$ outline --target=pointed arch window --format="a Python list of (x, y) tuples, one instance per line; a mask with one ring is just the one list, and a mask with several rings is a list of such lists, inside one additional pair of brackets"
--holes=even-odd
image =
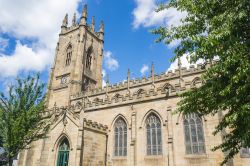
[(241, 157), (250, 157), (249, 147), (246, 145), (244, 141), (243, 140), (241, 151), (240, 149), (240, 153)]
[(249, 148), (247, 146), (243, 146), (245, 147), (242, 147), (240, 153), (242, 158), (243, 157), (250, 157), (250, 155)]
[(92, 59), (92, 47), (90, 47), (89, 49), (88, 47), (86, 58), (86, 64), (85, 64), (87, 69), (91, 70), (89, 69), (91, 69)]
[(118, 118), (115, 123), (114, 128), (115, 141), (114, 152), (114, 156), (127, 156), (127, 126), (125, 122), (122, 118)]
[(152, 113), (147, 117), (146, 122), (146, 126), (147, 144), (147, 155), (161, 155), (162, 153), (162, 144), (161, 123), (159, 117)]
[(69, 154), (70, 148), (68, 139), (64, 138), (60, 144), (58, 150), (57, 165), (58, 166), (68, 166)]
[(66, 52), (66, 66), (69, 66), (71, 62), (72, 52), (72, 45), (69, 45)]
[(205, 152), (205, 143), (203, 127), (202, 121), (200, 117), (196, 114), (189, 114), (184, 117), (184, 122), (183, 120), (184, 128), (184, 136), (185, 140), (186, 154), (204, 154)]

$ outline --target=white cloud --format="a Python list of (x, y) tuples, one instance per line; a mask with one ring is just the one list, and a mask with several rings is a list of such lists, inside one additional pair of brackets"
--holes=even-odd
[(104, 80), (102, 80), (102, 87), (105, 87), (106, 85), (106, 81)]
[(114, 58), (111, 51), (107, 51), (105, 52), (104, 53), (104, 63), (106, 68), (112, 71), (114, 71), (118, 69), (119, 65), (118, 61)]
[(0, 51), (4, 51), (6, 48), (7, 46), (8, 48), (9, 40), (9, 39), (4, 38), (0, 36)]
[[(192, 65), (197, 66), (197, 64), (205, 63), (204, 62), (204, 60), (200, 59), (194, 64), (192, 64), (188, 61), (191, 61), (189, 60), (190, 58), (190, 54), (185, 54), (180, 58), (181, 64), (181, 66), (184, 67), (188, 68)], [(170, 66), (167, 70), (168, 71), (172, 70), (173, 71), (176, 69), (178, 69), (178, 59), (176, 59)]]
[(103, 68), (102, 73), (102, 74), (103, 79), (106, 75), (106, 72)]
[[(135, 29), (141, 27), (147, 27), (158, 26), (160, 25), (169, 27), (173, 26), (177, 26), (181, 25), (181, 19), (185, 18), (187, 14), (186, 12), (181, 12), (179, 11), (175, 8), (166, 9), (162, 11), (158, 12), (154, 11), (157, 9), (157, 2), (159, 2), (159, 0), (135, 0), (136, 6), (137, 6), (133, 11), (134, 20), (133, 21), (133, 26)], [(179, 44), (179, 41), (174, 41), (167, 47), (171, 48)]]
[[(8, 68), (3, 69), (6, 73), (1, 72), (0, 76), (13, 76), (17, 74), (23, 70), (31, 70), (40, 71), (45, 69), (53, 60), (54, 54), (54, 50), (57, 42), (61, 24), (64, 17), (66, 13), (69, 13), (69, 18), (72, 18), (73, 12), (77, 11), (78, 4), (81, 0), (44, 0), (40, 1), (34, 0), (14, 0), (10, 1), (4, 0), (0, 0), (0, 33), (5, 33), (13, 36), (16, 40), (17, 44), (13, 55), (1, 55), (0, 64), (7, 62), (9, 65), (4, 66)], [(24, 39), (32, 42), (30, 46), (24, 45), (17, 42), (18, 40), (22, 40)], [(24, 50), (28, 51), (27, 53), (21, 52)], [(0, 65), (1, 69), (4, 68)], [(16, 61), (21, 59), (21, 61)], [(31, 58), (34, 62), (30, 60)]]
[(106, 72), (103, 68), (102, 73), (102, 87), (105, 87), (106, 86), (106, 82), (104, 78), (105, 78), (106, 74)]
[(8, 56), (0, 54), (0, 77), (15, 76), (17, 75), (20, 70), (25, 71), (40, 71), (44, 70), (46, 66), (45, 64), (49, 64), (51, 59), (49, 52), (45, 49), (41, 49), (33, 50), (26, 45), (22, 45), (19, 41), (12, 56)]
[(135, 0), (135, 2), (137, 6), (133, 11), (134, 20), (133, 23), (133, 27), (135, 28), (139, 28), (140, 26), (147, 27), (158, 25), (177, 26), (181, 24), (180, 20), (186, 16), (186, 12), (181, 12), (174, 8), (172, 8), (158, 12), (154, 11), (157, 9), (157, 2), (159, 2), (159, 0)]
[(141, 69), (140, 71), (142, 75), (145, 75), (146, 71), (147, 73), (149, 69), (149, 66), (144, 64)]

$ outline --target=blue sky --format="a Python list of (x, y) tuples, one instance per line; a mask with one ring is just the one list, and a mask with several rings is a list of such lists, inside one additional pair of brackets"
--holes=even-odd
[(180, 18), (186, 15), (173, 9), (159, 13), (154, 12), (158, 0), (123, 0), (119, 1), (115, 0), (45, 0), (41, 1), (31, 0), (12, 0), (12, 3), (8, 0), (0, 0), (0, 86), (0, 90), (6, 89), (6, 85), (10, 84), (16, 76), (22, 77), (30, 73), (40, 72), (42, 76), (43, 81), (47, 83), (49, 70), (53, 61), (55, 45), (57, 41), (61, 23), (65, 13), (69, 13), (69, 22), (71, 22), (72, 14), (76, 12), (79, 19), (83, 4), (88, 4), (88, 22), (90, 23), (92, 16), (95, 16), (96, 28), (98, 28), (100, 21), (104, 19), (105, 27), (105, 39), (104, 48), (105, 52), (104, 61), (104, 72), (109, 75), (111, 83), (119, 82), (125, 80), (128, 68), (130, 68), (133, 78), (141, 77), (149, 74), (151, 63), (154, 62), (156, 73), (166, 72), (169, 68), (172, 69), (176, 67), (176, 62), (170, 66), (170, 58), (174, 56), (173, 49), (179, 42), (175, 42), (168, 46), (161, 43), (155, 43), (156, 36), (150, 33), (150, 30), (161, 25), (163, 26), (180, 25)]

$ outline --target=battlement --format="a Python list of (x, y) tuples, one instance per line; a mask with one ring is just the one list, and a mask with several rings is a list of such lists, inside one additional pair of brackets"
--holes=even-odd
[[(95, 100), (89, 101), (91, 100), (87, 100), (84, 105), (84, 111), (95, 110), (102, 109), (108, 107), (112, 107), (129, 104), (131, 103), (135, 103), (143, 101), (152, 100), (162, 98), (164, 98), (176, 96), (177, 92), (174, 89), (169, 91), (161, 91), (163, 90), (159, 88), (156, 92), (154, 89), (151, 89), (140, 94), (136, 93), (134, 93), (130, 95), (129, 94), (121, 95), (115, 97), (102, 99)], [(182, 89), (180, 90), (184, 90), (186, 89)]]
[(108, 126), (106, 125), (100, 124), (102, 123), (95, 122), (91, 120), (87, 120), (86, 118), (83, 118), (83, 121), (84, 125), (82, 125), (86, 128), (93, 129), (94, 130), (98, 130), (98, 131), (106, 133), (108, 130)]
[(71, 104), (75, 104), (82, 105), (83, 111), (89, 111), (98, 110), (106, 108), (115, 107), (123, 105), (127, 105), (137, 103), (156, 100), (161, 99), (166, 99), (176, 97), (181, 93), (187, 90), (193, 88), (198, 87), (202, 84), (201, 75), (205, 70), (207, 66), (198, 65), (196, 69), (193, 65), (189, 69), (181, 68), (181, 72), (178, 70), (173, 71), (175, 72), (170, 71), (166, 73), (163, 73), (160, 75), (155, 74), (154, 77), (150, 76), (139, 79), (130, 80), (129, 87), (128, 84), (128, 80), (117, 84), (107, 86), (103, 88), (90, 90), (84, 93), (80, 93), (71, 97)]
[[(107, 93), (114, 93), (123, 90), (127, 89), (129, 87), (130, 89), (146, 85), (152, 84), (152, 83), (156, 84), (163, 81), (168, 81), (180, 78), (180, 76), (185, 77), (190, 75), (194, 75), (198, 73), (202, 73), (211, 64), (207, 63), (205, 64), (207, 65), (199, 64), (198, 64), (196, 68), (193, 64), (187, 69), (186, 67), (182, 67), (180, 72), (179, 69), (177, 69), (173, 71), (169, 71), (165, 73), (164, 72), (160, 74), (154, 74), (154, 77), (151, 76), (147, 77), (138, 78), (130, 80), (128, 85), (128, 80), (122, 82), (116, 83), (112, 85), (108, 85), (102, 88), (97, 88), (88, 90), (84, 92), (81, 92), (77, 94), (71, 96), (71, 100), (88, 96), (88, 97), (92, 96), (96, 96)], [(177, 89), (180, 85), (171, 85), (175, 88), (171, 88), (173, 89)], [(191, 84), (190, 82), (185, 82), (184, 86), (187, 86)]]

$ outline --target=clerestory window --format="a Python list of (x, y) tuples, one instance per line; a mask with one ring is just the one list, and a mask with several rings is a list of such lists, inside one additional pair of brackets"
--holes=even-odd
[(202, 121), (200, 117), (196, 114), (190, 114), (185, 116), (183, 121), (184, 129), (184, 136), (185, 140), (186, 154), (204, 154), (205, 152), (205, 143), (203, 127)]
[(114, 128), (115, 141), (114, 152), (114, 156), (127, 156), (127, 126), (125, 122), (122, 118), (118, 118), (115, 123)]
[(147, 144), (147, 155), (161, 155), (162, 153), (162, 143), (161, 124), (160, 119), (153, 113), (149, 115), (146, 120), (146, 126)]

